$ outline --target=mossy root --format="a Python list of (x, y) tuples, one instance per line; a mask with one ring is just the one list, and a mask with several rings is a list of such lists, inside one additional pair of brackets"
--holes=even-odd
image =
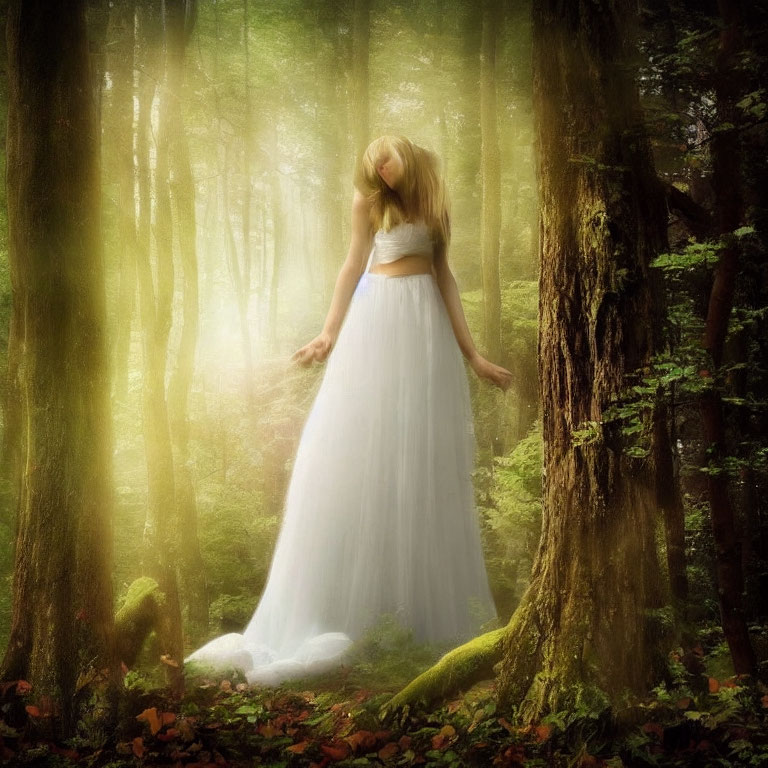
[(431, 667), (415, 678), (381, 707), (378, 714), (380, 719), (384, 720), (401, 708), (418, 702), (426, 705), (470, 687), (475, 683), (494, 676), (493, 667), (502, 658), (502, 640), (507, 629), (503, 627), (483, 634), (453, 649), (445, 654)]

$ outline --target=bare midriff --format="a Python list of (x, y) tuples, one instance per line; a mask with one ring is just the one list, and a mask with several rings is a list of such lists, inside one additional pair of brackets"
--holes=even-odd
[(369, 270), (370, 273), (387, 275), (391, 277), (418, 274), (432, 274), (432, 256), (421, 254), (406, 254), (391, 262), (381, 263), (373, 265)]

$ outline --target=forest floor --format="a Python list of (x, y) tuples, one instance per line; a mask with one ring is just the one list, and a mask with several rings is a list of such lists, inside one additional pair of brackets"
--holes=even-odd
[(711, 628), (684, 658), (674, 651), (669, 660), (674, 686), (658, 686), (647, 699), (637, 702), (630, 717), (615, 718), (607, 712), (555, 712), (534, 725), (521, 729), (496, 709), (494, 680), (480, 682), (461, 695), (431, 707), (407, 709), (385, 726), (376, 714), (389, 697), (435, 660), (428, 650), (399, 637), (388, 643), (376, 639), (361, 647), (351, 663), (326, 676), (288, 682), (276, 688), (249, 687), (239, 675), (213, 676), (188, 665), (186, 693), (180, 701), (170, 699), (162, 687), (151, 687), (149, 679), (131, 670), (126, 676), (119, 733), (105, 734), (92, 724), (82, 722), (81, 735), (62, 744), (31, 739), (36, 720), (43, 716), (35, 704), (26, 704), (27, 723), (9, 725), (6, 704), (0, 722), (0, 757), (10, 766), (177, 766), (186, 768), (258, 766), (289, 767), (362, 766), (559, 766), (570, 768), (585, 766), (768, 766), (768, 686), (732, 677), (727, 649), (717, 628)]

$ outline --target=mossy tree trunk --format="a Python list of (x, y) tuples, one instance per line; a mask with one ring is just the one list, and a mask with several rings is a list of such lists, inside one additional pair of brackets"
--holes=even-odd
[(58, 715), (49, 722), (53, 736), (73, 735), (87, 689), (76, 692), (79, 682), (106, 677), (114, 714), (120, 676), (115, 644), (111, 574), (112, 554), (112, 523), (111, 418), (109, 410), (109, 364), (105, 335), (106, 317), (104, 272), (100, 228), (99, 137), (88, 56), (85, 2), (20, 1), (11, 3), (8, 20), (9, 89), (7, 185), (13, 313), (10, 342), (12, 357), (18, 361), (15, 409), (21, 414), (16, 467), (17, 507), (12, 619), (9, 641), (0, 671), (3, 680), (27, 679), (34, 702)]
[[(524, 720), (576, 705), (578, 696), (598, 707), (619, 702), (624, 694), (643, 694), (660, 679), (664, 659), (654, 611), (662, 606), (662, 592), (654, 534), (656, 518), (653, 457), (629, 458), (619, 424), (602, 419), (604, 411), (632, 381), (630, 374), (647, 363), (654, 349), (650, 262), (664, 240), (666, 221), (638, 99), (632, 48), (634, 9), (629, 0), (602, 0), (589, 4), (564, 5), (554, 0), (540, 0), (533, 5), (534, 98), (540, 208), (539, 361), (544, 447), (542, 533), (529, 585), (509, 626), (499, 676), (499, 705), (505, 711), (515, 706)], [(576, 430), (586, 430), (582, 440), (574, 439)]]

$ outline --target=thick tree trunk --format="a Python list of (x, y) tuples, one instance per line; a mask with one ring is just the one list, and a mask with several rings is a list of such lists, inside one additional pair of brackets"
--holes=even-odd
[(542, 532), (529, 585), (501, 637), (493, 631), (450, 653), (386, 705), (385, 712), (416, 697), (428, 700), (470, 684), (490, 667), (498, 671), (498, 711), (515, 712), (517, 720), (528, 723), (547, 713), (579, 706), (597, 709), (622, 703), (626, 694), (645, 694), (666, 670), (659, 622), (653, 617), (662, 597), (655, 540), (655, 475), (652, 458), (630, 459), (618, 424), (603, 419), (603, 413), (625, 389), (627, 376), (649, 361), (654, 348), (649, 263), (662, 241), (667, 217), (658, 194), (650, 149), (645, 135), (626, 43), (632, 7), (628, 0), (604, 0), (587, 5), (564, 5), (556, 0), (541, 0), (534, 4), (534, 97), (537, 149), (539, 158), (540, 258), (539, 347), (544, 456)]
[(105, 338), (106, 310), (101, 234), (97, 120), (92, 96), (84, 1), (55, 3), (28, 0), (11, 3), (8, 21), (9, 66), (8, 165), (7, 179), (11, 277), (14, 298), (10, 345), (18, 362), (18, 409), (23, 427), (16, 476), (18, 498), (11, 630), (0, 679), (25, 679), (31, 683), (35, 704), (50, 698), (56, 718), (49, 724), (53, 736), (73, 735), (86, 689), (76, 693), (78, 680), (107, 678), (114, 714), (120, 676), (115, 644), (111, 574), (112, 552), (112, 520), (111, 419), (109, 409), (109, 364)]
[(199, 297), (196, 240), (195, 190), (180, 99), (183, 83), (184, 53), (192, 27), (186, 22), (194, 17), (194, 9), (187, 0), (173, 0), (165, 3), (165, 22), (169, 141), (168, 152), (172, 172), (169, 188), (182, 268), (183, 318), (176, 365), (171, 375), (168, 390), (168, 409), (172, 441), (175, 448), (175, 494), (178, 520), (179, 564), (183, 587), (183, 597), (187, 605), (190, 623), (202, 637), (208, 630), (208, 588), (197, 534), (197, 507), (189, 450), (189, 396), (199, 333)]
[(664, 664), (651, 612), (662, 604), (654, 536), (655, 502), (653, 454), (645, 460), (628, 457), (618, 425), (603, 420), (603, 412), (628, 385), (627, 376), (648, 362), (654, 348), (649, 263), (662, 241), (667, 218), (656, 192), (655, 173), (639, 107), (630, 47), (633, 6), (626, 0), (604, 0), (587, 5), (563, 5), (553, 0), (538, 0), (533, 11), (534, 106), (539, 167), (540, 231), (540, 389), (543, 415), (544, 461), (542, 533), (529, 587), (510, 623), (500, 672), (499, 703), (504, 710), (516, 705), (525, 720), (575, 705), (578, 695), (597, 703), (613, 704), (626, 692), (643, 695), (658, 679)]
[[(704, 346), (711, 356), (714, 379), (721, 364), (738, 271), (739, 248), (737, 239), (732, 233), (741, 223), (743, 215), (743, 197), (741, 185), (739, 139), (735, 128), (739, 123), (739, 109), (736, 105), (740, 93), (737, 73), (733, 73), (733, 64), (741, 43), (741, 22), (739, 4), (730, 0), (720, 0), (718, 4), (724, 25), (720, 34), (715, 88), (718, 123), (735, 126), (730, 130), (719, 130), (712, 135), (712, 182), (715, 193), (717, 227), (725, 243), (720, 252), (709, 300), (705, 331)], [(706, 445), (710, 450), (711, 471), (706, 475), (715, 550), (719, 603), (723, 630), (730, 649), (736, 673), (755, 674), (757, 662), (750, 640), (742, 603), (744, 583), (741, 559), (735, 527), (733, 506), (729, 494), (728, 474), (722, 463), (728, 452), (720, 382), (716, 382), (702, 394), (701, 405), (703, 435)]]
[(139, 171), (139, 210), (137, 262), (143, 355), (142, 409), (148, 484), (148, 499), (144, 533), (145, 538), (143, 573), (155, 579), (166, 598), (166, 608), (159, 629), (161, 660), (165, 662), (169, 688), (178, 695), (183, 691), (182, 661), (183, 643), (177, 575), (177, 523), (174, 469), (165, 388), (165, 376), (173, 290), (172, 234), (170, 195), (168, 187), (169, 95), (167, 90), (161, 98), (155, 173), (155, 233), (157, 264), (157, 290), (154, 286), (151, 259), (151, 182), (149, 152), (150, 118), (155, 88), (152, 74), (159, 69), (155, 60), (157, 21), (150, 3), (143, 3), (141, 9), (142, 67), (144, 71), (140, 81), (137, 148)]

